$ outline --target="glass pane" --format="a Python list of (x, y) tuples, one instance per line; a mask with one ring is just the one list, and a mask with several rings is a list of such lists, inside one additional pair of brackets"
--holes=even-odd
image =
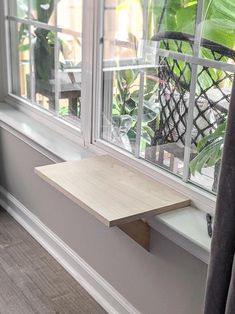
[(194, 112), (194, 120), (192, 134), (192, 147), (190, 167), (191, 173), (190, 180), (195, 183), (211, 191), (216, 192), (217, 188), (218, 178), (221, 160), (221, 156), (227, 118), (228, 114), (232, 83), (233, 77), (232, 73), (212, 68), (203, 67), (199, 67), (197, 83), (197, 93)]
[(63, 29), (68, 29), (81, 34), (82, 32), (82, 9), (83, 1), (79, 0), (60, 0), (59, 2), (58, 0), (57, 11), (57, 25)]
[(30, 61), (29, 48), (29, 33), (28, 26), (22, 23), (10, 22), (10, 37), (11, 53), (12, 51), (11, 58), (12, 82), (12, 92), (16, 95), (21, 96), (25, 98), (30, 98)]
[(135, 152), (136, 134), (138, 111), (138, 103), (139, 101), (138, 96), (140, 85), (140, 79), (139, 70), (130, 70), (110, 72), (104, 72), (104, 88), (103, 111), (102, 116), (103, 120), (103, 124), (101, 137), (106, 140), (124, 149), (133, 153)]
[(180, 176), (183, 174), (184, 162), (184, 156), (185, 138), (187, 127), (187, 118), (189, 102), (191, 75), (191, 68), (190, 64), (177, 60), (169, 58), (160, 58), (160, 67), (151, 69), (146, 72), (144, 96), (144, 103), (142, 119), (142, 132), (140, 152), (141, 157)]
[[(151, 41), (150, 46), (154, 44), (158, 47), (163, 49), (170, 50), (176, 52), (183, 53), (191, 55), (193, 52), (193, 46), (195, 30), (195, 25), (197, 9), (197, 1), (186, 0), (184, 1), (178, 1), (172, 0), (166, 1), (154, 0), (150, 0), (148, 7), (148, 21), (147, 26), (148, 36), (147, 40)], [(147, 42), (147, 47), (149, 44)]]
[(8, 2), (9, 6), (9, 12), (11, 16), (13, 16), (26, 19), (28, 18), (28, 0), (11, 0)]
[(194, 40), (196, 12), (197, 10), (197, 1), (188, 0), (182, 1), (169, 0), (171, 1), (150, 0), (148, 1), (134, 0), (124, 1), (112, 0), (105, 0), (104, 23), (104, 59), (118, 61), (130, 60), (135, 63), (140, 59), (145, 60), (146, 55), (152, 54), (156, 55), (156, 49), (160, 48), (176, 52), (185, 53), (191, 55), (193, 51), (192, 47)]
[(141, 0), (130, 1), (114, 0), (105, 0), (104, 25), (104, 59), (110, 60), (114, 59), (117, 61), (123, 59), (129, 59), (131, 58), (136, 59), (138, 56), (138, 47), (143, 36), (143, 16), (142, 11)]
[(49, 110), (55, 111), (55, 55), (55, 33), (51, 31), (41, 28), (35, 28), (34, 30), (32, 42), (33, 42), (33, 48), (32, 46), (34, 56), (33, 61), (34, 79), (35, 83), (33, 87), (35, 94), (35, 99), (37, 104)]
[(204, 6), (204, 15), (203, 28), (202, 39), (203, 37), (202, 47), (205, 47), (201, 51), (202, 57), (210, 59), (217, 59), (225, 62), (232, 61), (234, 64), (235, 56), (235, 2), (228, 0), (215, 0), (213, 1), (205, 1)]
[(81, 110), (80, 106), (81, 94), (81, 63), (82, 59), (81, 38), (72, 36), (64, 33), (59, 33), (58, 35), (60, 44), (59, 61), (60, 64), (59, 69), (59, 114), (68, 120), (72, 122), (76, 121), (80, 118)]
[(56, 0), (30, 0), (31, 2), (31, 19), (36, 20), (43, 23), (51, 25), (55, 25), (55, 12)]

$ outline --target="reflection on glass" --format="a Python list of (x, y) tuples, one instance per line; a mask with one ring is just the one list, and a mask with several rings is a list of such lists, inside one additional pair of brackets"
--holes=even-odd
[(45, 108), (49, 110), (55, 111), (55, 52), (55, 33), (52, 31), (37, 27), (34, 31), (32, 41), (33, 47), (32, 46), (34, 56), (33, 61), (34, 76), (35, 86), (34, 85), (36, 99), (36, 103)]
[(55, 11), (56, 1), (54, 0), (28, 0), (31, 1), (31, 7), (30, 18), (34, 20), (36, 20), (43, 23), (51, 25), (55, 25)]
[(14, 51), (15, 53), (11, 55), (12, 84), (12, 92), (17, 95), (26, 98), (30, 98), (30, 83), (29, 74), (30, 70), (29, 45), (29, 33), (28, 26), (22, 23), (10, 22), (10, 39), (11, 51)]
[(82, 11), (83, 1), (81, 0), (59, 0), (57, 6), (57, 25), (62, 28), (65, 29), (74, 30), (72, 31), (79, 33), (81, 36), (82, 30)]
[(157, 47), (177, 52), (185, 53), (191, 55), (193, 51), (192, 46), (194, 41), (195, 25), (197, 6), (197, 1), (185, 0), (187, 1), (176, 1), (172, 0), (168, 1), (151, 0), (147, 1), (135, 0), (124, 1), (112, 0), (105, 0), (104, 27), (104, 59), (124, 60), (131, 58), (137, 60), (144, 57)]
[(80, 118), (81, 112), (80, 104), (81, 94), (81, 65), (82, 55), (81, 42), (81, 38), (72, 36), (64, 33), (59, 33), (58, 36), (60, 44), (59, 61), (60, 66), (59, 67), (59, 114), (72, 122)]
[(225, 72), (214, 68), (200, 67), (198, 74), (197, 85), (197, 94), (195, 102), (194, 117), (194, 123), (192, 133), (192, 147), (190, 167), (191, 173), (190, 180), (193, 182), (198, 184), (211, 191), (216, 192), (217, 188), (223, 143), (229, 106), (233, 76), (233, 74), (229, 72)]
[(146, 71), (146, 91), (151, 91), (151, 86), (155, 86), (149, 95), (149, 99), (145, 97), (146, 105), (149, 107), (152, 101), (155, 105), (157, 114), (153, 120), (145, 121), (142, 117), (142, 128), (144, 128), (146, 134), (145, 138), (142, 133), (141, 150), (140, 148), (141, 157), (170, 171), (180, 176), (183, 174), (185, 137), (187, 128), (187, 117), (189, 104), (189, 100), (191, 75), (191, 68), (190, 64), (177, 60), (169, 58), (160, 58), (158, 68)]
[(104, 59), (116, 59), (137, 58), (138, 52), (138, 46), (143, 36), (143, 18), (141, 0), (129, 1), (109, 0), (105, 0), (104, 25)]
[[(191, 68), (189, 64), (181, 61), (168, 58), (159, 58), (159, 67), (153, 68), (148, 68), (144, 70), (137, 70), (131, 69), (113, 72), (104, 72), (104, 97), (102, 138), (132, 153), (136, 153), (136, 145), (139, 145), (137, 138), (140, 138), (139, 154), (141, 158), (145, 159), (178, 175), (183, 175), (183, 169), (185, 137), (187, 126), (187, 117), (189, 102), (189, 95), (191, 76)], [(138, 120), (141, 119), (141, 128), (138, 130)], [(139, 78), (144, 75), (143, 79)]]
[(139, 71), (131, 70), (125, 70), (127, 71), (106, 72), (104, 76), (105, 77), (104, 84), (104, 96), (103, 119), (102, 138), (128, 151), (134, 153), (135, 149), (136, 135), (138, 112), (138, 104), (139, 100), (138, 95), (140, 86), (139, 81)]
[(8, 2), (9, 8), (9, 12), (11, 16), (20, 17), (18, 18), (27, 19), (28, 17), (28, 0), (11, 0)]
[(168, 1), (150, 0), (148, 6), (148, 28), (149, 40), (155, 35), (160, 32), (168, 32), (181, 33), (190, 35), (194, 35), (195, 29), (195, 25), (197, 6), (197, 1), (193, 1), (189, 0), (181, 1), (170, 0)]

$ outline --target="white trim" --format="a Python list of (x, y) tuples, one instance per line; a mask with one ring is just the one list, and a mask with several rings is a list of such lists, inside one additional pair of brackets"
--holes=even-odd
[(152, 217), (147, 220), (150, 227), (156, 230), (168, 239), (176, 244), (185, 250), (205, 263), (208, 264), (210, 251), (211, 239), (208, 235), (207, 231), (206, 214), (192, 207), (187, 207), (174, 211)]
[(44, 224), (21, 203), (13, 196), (2, 187), (0, 185), (0, 205), (22, 226), (58, 261), (85, 290), (109, 313), (116, 314), (140, 314), (140, 312), (135, 308), (116, 290), (88, 264)]
[(24, 143), (28, 145), (35, 150), (55, 163), (63, 162), (64, 160), (60, 157), (50, 151), (44, 147), (41, 146), (37, 143), (28, 137), (22, 134), (17, 130), (5, 123), (1, 121), (0, 122), (0, 128), (4, 129), (5, 130), (19, 139)]
[(9, 34), (8, 27), (9, 29), (9, 24), (5, 17), (6, 16), (7, 6), (7, 0), (4, 0), (0, 1), (0, 30), (1, 28), (0, 35), (0, 43), (1, 41), (0, 50), (0, 74), (1, 72), (0, 79), (0, 100), (4, 100), (3, 99), (8, 93), (9, 88), (8, 83), (10, 86), (10, 69), (9, 52)]
[(36, 150), (43, 155), (55, 162), (59, 162), (73, 160), (78, 160), (84, 158), (91, 157), (95, 154), (102, 154), (102, 152), (98, 152), (98, 149), (92, 151), (92, 149), (87, 149), (82, 146), (75, 143), (69, 139), (39, 122), (32, 119), (18, 110), (12, 106), (4, 103), (0, 103), (1, 110), (0, 111), (0, 127), (6, 130)]
[(56, 117), (55, 115), (44, 109), (32, 104), (25, 99), (18, 97), (11, 94), (5, 97), (5, 103), (9, 104), (23, 113), (41, 123), (52, 129), (62, 135), (66, 138), (84, 147), (83, 135), (80, 128), (79, 129), (79, 124), (76, 126), (67, 122), (64, 119)]
[[(93, 0), (87, 0), (83, 1), (82, 24), (82, 31), (83, 35), (82, 46), (82, 69), (81, 84), (82, 88), (81, 99), (81, 119), (83, 135), (84, 139), (84, 146), (89, 146), (91, 142), (92, 130), (92, 116), (93, 92), (94, 67), (93, 69), (94, 61), (94, 34), (95, 12), (95, 4)], [(89, 19), (88, 16), (88, 11), (89, 13)]]

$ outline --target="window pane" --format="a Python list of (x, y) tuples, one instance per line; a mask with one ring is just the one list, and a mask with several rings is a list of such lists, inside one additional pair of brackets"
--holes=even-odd
[(138, 96), (140, 85), (140, 72), (137, 70), (130, 70), (107, 72), (104, 73), (104, 89), (103, 112), (102, 116), (103, 120), (102, 134), (102, 138), (124, 149), (133, 153), (135, 152), (136, 132), (138, 113)]
[(55, 111), (55, 48), (55, 44), (56, 36), (55, 32), (46, 29), (40, 28), (35, 28), (34, 30), (32, 44), (33, 42), (32, 48), (34, 57), (33, 60), (33, 66), (34, 74), (33, 79), (35, 83), (33, 87), (34, 89), (36, 103), (46, 109), (50, 110)]
[[(230, 58), (234, 64), (235, 56), (235, 12), (235, 2), (228, 0), (219, 1), (221, 0), (216, 0), (214, 1), (205, 1), (204, 8), (204, 13), (203, 28), (202, 39), (203, 37), (202, 47), (204, 47), (201, 51), (202, 57), (210, 59), (218, 59), (222, 58), (222, 62), (223, 61), (227, 62)], [(207, 50), (205, 47), (209, 47)]]
[(110, 59), (117, 59), (115, 60), (132, 58), (136, 59), (138, 56), (138, 47), (143, 36), (143, 18), (142, 11), (141, 0), (131, 1), (105, 0), (104, 25), (104, 58), (109, 60)]
[(184, 168), (184, 157), (185, 139), (187, 128), (187, 121), (189, 104), (191, 75), (191, 67), (189, 63), (169, 58), (159, 58), (160, 67), (151, 69), (146, 72), (144, 102), (142, 121), (140, 155), (143, 158), (178, 175), (182, 176)]
[[(9, 51), (12, 62), (12, 92), (19, 96), (26, 97), (34, 104), (38, 105), (60, 117), (64, 118), (72, 123), (77, 123), (81, 116), (81, 92), (82, 58), (82, 1), (68, 0), (63, 0), (57, 1), (51, 0), (30, 0), (32, 20), (28, 20), (28, 24), (18, 24), (10, 19), (10, 40), (11, 48)], [(58, 22), (63, 28), (61, 32), (54, 24), (56, 10), (55, 4), (58, 4)], [(17, 0), (17, 5), (21, 6), (23, 2)], [(46, 25), (38, 24), (38, 21), (42, 22)], [(28, 4), (25, 0), (24, 5)], [(49, 28), (47, 24), (51, 24)]]
[[(204, 11), (199, 7), (197, 1), (162, 1), (158, 0), (140, 1), (131, 0), (127, 1), (111, 1), (105, 0), (105, 6), (103, 75), (104, 79), (102, 122), (101, 134), (103, 139), (130, 152), (136, 156), (163, 168), (179, 176), (184, 180), (200, 186), (209, 191), (216, 192), (225, 130), (232, 84), (235, 68), (235, 24), (234, 5), (229, 1), (204, 1)], [(194, 29), (196, 17), (199, 22), (198, 28)], [(171, 59), (168, 52), (163, 50), (171, 50)], [(131, 18), (133, 13), (138, 18)]]
[(216, 192), (221, 159), (222, 150), (226, 124), (228, 114), (231, 91), (233, 76), (232, 72), (225, 72), (217, 69), (204, 67), (199, 67), (197, 83), (197, 93), (195, 103), (194, 116), (194, 120), (192, 132), (192, 143), (190, 169), (191, 173), (190, 180), (195, 183), (211, 191)]
[(31, 19), (36, 20), (38, 21), (46, 24), (53, 25), (55, 24), (55, 11), (56, 1), (54, 0), (28, 0), (31, 1)]
[(11, 0), (7, 3), (9, 3), (9, 12), (11, 16), (20, 17), (18, 18), (23, 18), (27, 19), (28, 17), (28, 0)]
[(29, 33), (28, 26), (25, 24), (13, 22), (10, 22), (10, 47), (12, 52), (11, 59), (12, 83), (12, 92), (17, 95), (26, 98), (30, 98), (30, 71), (29, 40)]
[(59, 33), (58, 36), (60, 44), (59, 63), (60, 64), (59, 69), (59, 114), (68, 120), (73, 122), (80, 118), (81, 112), (80, 104), (81, 98), (81, 64), (82, 58), (81, 41), (81, 37), (77, 36), (73, 36), (65, 33)]
[(57, 6), (57, 25), (63, 29), (68, 29), (81, 34), (82, 32), (82, 9), (83, 1), (79, 0), (59, 0)]
[(147, 1), (135, 0), (124, 1), (112, 0), (105, 0), (104, 27), (104, 60), (119, 60), (132, 59), (132, 63), (140, 58), (145, 59), (145, 55), (151, 52), (152, 49), (160, 48), (176, 52), (185, 53), (191, 55), (193, 52), (193, 48), (197, 7), (197, 1), (185, 0), (187, 1), (176, 1), (172, 0), (168, 1), (152, 0)]

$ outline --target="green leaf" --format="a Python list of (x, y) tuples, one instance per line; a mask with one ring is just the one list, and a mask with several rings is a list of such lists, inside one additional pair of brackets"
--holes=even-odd
[(200, 152), (206, 145), (209, 141), (209, 143), (213, 141), (218, 139), (223, 138), (226, 130), (227, 120), (224, 121), (224, 122), (217, 126), (217, 128), (210, 134), (201, 139), (201, 142), (200, 140), (197, 147), (197, 151)]
[(142, 127), (144, 131), (148, 133), (148, 134), (152, 139), (154, 136), (154, 130), (153, 132), (152, 128), (147, 125), (143, 125)]
[(190, 163), (190, 171), (193, 176), (197, 172), (201, 173), (202, 169), (205, 167), (210, 167), (216, 164), (221, 158), (222, 152), (223, 138), (220, 139), (204, 147), (200, 152)]
[(29, 51), (29, 44), (23, 44), (19, 46), (19, 51), (22, 52)]
[(112, 117), (112, 121), (114, 126), (118, 131), (121, 136), (126, 135), (128, 133), (132, 126), (133, 118), (129, 115), (121, 115), (117, 116), (117, 115)]

